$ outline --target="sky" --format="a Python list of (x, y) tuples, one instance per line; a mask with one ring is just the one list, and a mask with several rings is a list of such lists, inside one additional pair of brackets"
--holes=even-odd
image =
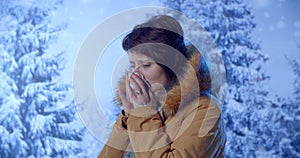
[(278, 94), (277, 95), (285, 97), (289, 97), (292, 93), (293, 89), (293, 73), (288, 60), (295, 58), (300, 56), (300, 49), (296, 48), (296, 43), (300, 43), (300, 1), (298, 0), (247, 0), (247, 2), (252, 9), (255, 19), (256, 27), (253, 33), (253, 40), (258, 41), (261, 47), (261, 51), (269, 56), (269, 62), (264, 66), (266, 73), (270, 75), (269, 85), (271, 90), (272, 95)]
[[(252, 35), (254, 41), (259, 43), (261, 47), (261, 51), (269, 56), (269, 61), (263, 68), (270, 78), (266, 86), (270, 89), (271, 95), (278, 95), (283, 97), (287, 97), (292, 94), (293, 86), (293, 75), (292, 70), (288, 62), (288, 59), (292, 59), (300, 55), (300, 51), (296, 47), (296, 42), (300, 43), (300, 22), (299, 13), (300, 1), (294, 0), (247, 0), (244, 2), (248, 3), (251, 8), (254, 15), (254, 21), (256, 25)], [(57, 22), (68, 22), (68, 28), (61, 39), (63, 43), (68, 40), (68, 44), (60, 46), (67, 50), (67, 68), (64, 77), (67, 80), (72, 81), (75, 61), (79, 49), (85, 39), (92, 30), (104, 21), (122, 11), (138, 7), (147, 6), (162, 6), (157, 0), (150, 1), (144, 0), (134, 0), (128, 1), (116, 0), (112, 1), (106, 0), (99, 1), (93, 0), (84, 0), (78, 1), (66, 0), (64, 4), (56, 18)]]

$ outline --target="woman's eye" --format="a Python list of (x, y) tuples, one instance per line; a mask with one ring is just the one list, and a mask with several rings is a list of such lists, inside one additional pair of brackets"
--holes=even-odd
[(150, 65), (150, 63), (144, 63), (143, 66), (145, 67), (149, 67)]

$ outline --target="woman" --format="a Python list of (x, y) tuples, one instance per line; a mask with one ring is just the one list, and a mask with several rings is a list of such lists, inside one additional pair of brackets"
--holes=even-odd
[(180, 25), (174, 18), (164, 15), (160, 15), (152, 18), (148, 21), (135, 27), (123, 40), (123, 48), (128, 54), (131, 67), (120, 83), (118, 95), (116, 98), (117, 103), (125, 108), (120, 114), (114, 126), (110, 137), (98, 157), (117, 158), (122, 156), (129, 151), (133, 151), (135, 156), (139, 158), (180, 157), (180, 158), (193, 157), (223, 157), (224, 153), (225, 139), (221, 117), (221, 112), (213, 98), (211, 90), (211, 78), (203, 58), (194, 46), (185, 46), (183, 36), (183, 31)]

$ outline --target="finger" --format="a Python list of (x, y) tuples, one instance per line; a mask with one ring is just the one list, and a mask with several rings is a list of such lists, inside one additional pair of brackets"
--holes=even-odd
[(126, 87), (126, 97), (128, 98), (129, 102), (131, 102), (130, 97), (129, 93), (130, 95), (130, 87), (129, 78), (130, 77), (126, 76), (125, 89)]
[(126, 76), (126, 80), (129, 84), (130, 87), (133, 88), (134, 88), (132, 84), (130, 84), (130, 82), (131, 76), (134, 74), (130, 72), (130, 74), (129, 72)]
[(131, 88), (135, 91), (134, 92), (138, 91), (141, 92), (141, 88), (139, 84), (136, 79), (135, 75), (132, 75), (129, 82), (130, 82), (131, 86), (132, 84), (134, 88)]
[(147, 81), (143, 75), (137, 72), (134, 72), (135, 76), (136, 75), (146, 84), (147, 88), (150, 88), (151, 86), (149, 82)]
[(126, 92), (125, 87), (120, 87), (119, 91), (118, 92), (119, 96), (121, 100), (121, 102), (125, 111), (126, 112), (127, 112), (133, 108), (133, 106), (130, 102), (128, 98), (126, 96)]
[(148, 87), (146, 87), (147, 85), (146, 84), (138, 75), (134, 74), (132, 78), (133, 78), (134, 81), (138, 86), (141, 90), (142, 92), (142, 94), (146, 95), (146, 98), (147, 96), (149, 100), (148, 91)]
[(127, 85), (126, 83), (127, 87), (127, 92), (130, 99), (131, 102), (131, 100), (136, 98), (136, 96), (133, 89), (129, 86), (130, 84), (131, 79), (129, 78), (127, 78)]

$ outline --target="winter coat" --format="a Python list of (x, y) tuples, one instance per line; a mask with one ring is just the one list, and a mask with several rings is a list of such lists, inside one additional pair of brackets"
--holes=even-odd
[[(121, 158), (124, 152), (133, 150), (136, 158), (189, 158), (212, 157), (224, 157), (224, 149), (226, 140), (221, 117), (221, 112), (216, 101), (209, 96), (199, 96), (199, 89), (195, 88), (195, 79), (198, 84), (201, 81), (194, 77), (199, 63), (199, 53), (194, 53), (189, 60), (192, 67), (187, 67), (183, 77), (183, 82), (174, 86), (167, 92), (167, 96), (163, 108), (158, 112), (147, 106), (133, 109), (130, 114), (126, 114), (122, 110), (112, 130), (111, 136), (97, 158)], [(126, 118), (126, 122), (127, 130), (124, 126), (124, 118)], [(124, 86), (123, 82), (120, 86)]]

